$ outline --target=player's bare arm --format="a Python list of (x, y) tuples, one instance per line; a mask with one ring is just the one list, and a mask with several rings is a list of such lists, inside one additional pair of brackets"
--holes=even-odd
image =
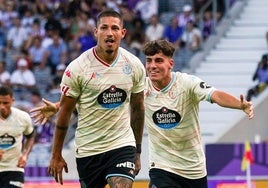
[(237, 109), (243, 110), (248, 116), (249, 119), (252, 119), (254, 116), (254, 107), (252, 102), (250, 101), (245, 100), (244, 96), (241, 93), (240, 98), (238, 98), (228, 93), (221, 91), (218, 90), (212, 93), (211, 99), (213, 103), (217, 103), (219, 105), (223, 107)]
[(136, 175), (138, 174), (141, 168), (140, 156), (141, 150), (141, 146), (143, 134), (144, 126), (144, 110), (145, 112), (144, 103), (144, 93), (142, 90), (142, 92), (134, 94), (131, 95), (131, 99), (130, 103), (131, 107), (131, 126), (133, 130), (136, 141), (137, 149), (136, 159), (135, 166), (135, 171)]
[(76, 99), (68, 97), (67, 97), (63, 95), (61, 98), (55, 129), (53, 142), (52, 153), (50, 163), (48, 170), (49, 174), (54, 177), (55, 181), (61, 183), (59, 184), (63, 184), (63, 180), (62, 173), (63, 169), (67, 174), (68, 170), (67, 164), (62, 156), (62, 152), (64, 140), (67, 132), (68, 130), (69, 121), (71, 117), (72, 113), (75, 108), (76, 103)]

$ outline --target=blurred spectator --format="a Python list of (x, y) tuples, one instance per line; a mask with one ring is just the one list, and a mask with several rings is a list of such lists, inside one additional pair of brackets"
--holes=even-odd
[(2, 2), (3, 7), (4, 8), (0, 10), (1, 13), (2, 11), (0, 18), (1, 23), (2, 21), (3, 27), (4, 27), (6, 31), (10, 29), (11, 28), (13, 24), (12, 21), (13, 19), (18, 17), (19, 16), (17, 10), (16, 12), (15, 2), (8, 0)]
[(81, 0), (73, 0), (69, 2), (67, 6), (67, 13), (69, 17), (73, 18), (77, 16), (78, 12), (82, 11), (81, 10)]
[(189, 67), (189, 65), (188, 63), (193, 55), (199, 50), (201, 49), (202, 34), (199, 28), (196, 27), (194, 22), (190, 20), (186, 25), (186, 27), (184, 30), (182, 35), (180, 44), (179, 57), (178, 61), (180, 65), (179, 67), (180, 69), (183, 67)]
[(113, 9), (114, 10), (118, 12), (120, 12), (120, 8), (119, 8), (122, 3), (122, 0), (106, 0), (106, 4), (107, 8)]
[(132, 49), (131, 51), (137, 56), (139, 57), (140, 56), (142, 52), (141, 53), (141, 48), (143, 45), (145, 41), (145, 33), (144, 24), (143, 20), (139, 18), (135, 18), (133, 21), (133, 29), (129, 31), (128, 32), (126, 37), (130, 48)]
[(268, 82), (268, 54), (264, 54), (261, 59), (254, 74), (252, 79), (253, 81), (257, 81), (257, 84), (248, 90), (246, 98), (249, 102), (251, 100), (254, 95), (255, 97), (261, 93), (267, 86)]
[(158, 0), (139, 0), (136, 5), (134, 9), (135, 14), (140, 18), (147, 24), (149, 24), (150, 20), (150, 18), (154, 15), (158, 15)]
[(136, 5), (140, 0), (125, 0), (125, 3), (131, 11), (132, 10), (134, 9)]
[(52, 81), (50, 86), (50, 90), (58, 90), (56, 91), (60, 93), (61, 92), (60, 90), (60, 86), (61, 80), (66, 68), (66, 65), (62, 64), (61, 64), (57, 66), (56, 71), (56, 75), (53, 76)]
[(25, 29), (29, 32), (27, 33), (30, 33), (33, 22), (34, 22), (35, 18), (33, 14), (31, 9), (27, 8), (24, 10), (24, 14), (22, 16), (21, 23), (22, 27), (27, 28)]
[(186, 27), (186, 25), (189, 21), (193, 21), (194, 23), (195, 19), (195, 16), (192, 9), (192, 6), (188, 4), (185, 4), (182, 9), (182, 11), (178, 16), (178, 18), (177, 16), (179, 26), (180, 26), (184, 28)]
[(52, 10), (48, 10), (44, 15), (45, 22), (44, 25), (46, 35), (45, 36), (42, 41), (42, 46), (46, 48), (51, 44), (53, 43), (52, 35), (58, 35), (62, 36), (62, 26), (59, 20), (58, 20), (54, 18)]
[(213, 22), (212, 13), (211, 11), (206, 11), (204, 14), (203, 22), (203, 26), (202, 31), (203, 39), (205, 40), (211, 35), (212, 31)]
[(179, 26), (177, 17), (175, 16), (171, 18), (170, 23), (169, 25), (165, 26), (164, 35), (163, 33), (163, 38), (174, 44), (174, 47), (177, 49), (181, 48), (180, 47), (181, 39), (183, 32), (183, 27), (181, 26)]
[(33, 68), (33, 69), (38, 66), (40, 66), (41, 69), (44, 69), (46, 66), (46, 62), (44, 61), (46, 49), (41, 45), (42, 41), (42, 39), (41, 37), (37, 35), (38, 36), (33, 37), (33, 43), (31, 47), (29, 49), (29, 56), (32, 62)]
[(29, 101), (31, 104), (31, 109), (37, 107), (41, 106), (43, 105), (42, 96), (38, 89), (33, 89), (31, 92), (30, 99), (29, 97)]
[(182, 43), (184, 44), (185, 48), (190, 50), (190, 51), (194, 52), (200, 49), (201, 47), (202, 38), (202, 34), (199, 28), (196, 27), (195, 23), (191, 20), (187, 22), (186, 27), (182, 35)]
[(126, 27), (127, 31), (130, 31), (131, 30), (133, 26), (132, 25), (133, 19), (135, 18), (135, 14), (132, 8), (131, 10), (125, 1), (125, 4), (124, 2), (120, 5), (119, 9), (120, 7), (120, 12), (124, 21), (125, 29)]
[(54, 73), (55, 75), (57, 65), (62, 64), (66, 64), (67, 62), (67, 46), (65, 42), (58, 34), (54, 34), (52, 37), (53, 43), (48, 46), (46, 50), (44, 60), (49, 67), (50, 67), (52, 76)]
[(21, 22), (21, 18), (19, 17), (17, 17), (13, 19), (13, 24), (14, 24), (8, 32), (7, 35), (7, 45), (6, 50), (8, 51), (12, 51), (12, 50), (16, 51), (20, 51), (25, 45), (27, 40), (28, 40), (28, 35), (27, 31), (23, 26), (22, 28)]
[(164, 31), (164, 26), (163, 24), (159, 22), (159, 18), (158, 15), (155, 15), (151, 16), (149, 25), (146, 27), (145, 31), (146, 37), (146, 41), (151, 41), (155, 40), (162, 39)]
[[(37, 145), (40, 147), (47, 148), (46, 152), (48, 152), (45, 154), (49, 154), (50, 152), (50, 148), (49, 144), (51, 143), (53, 137), (55, 122), (54, 123), (53, 119), (51, 119), (43, 125), (41, 125), (35, 126), (36, 130), (36, 138), (35, 142), (36, 144), (40, 144), (42, 145)], [(35, 147), (34, 148), (38, 147), (37, 146)], [(35, 150), (37, 149), (33, 149)], [(48, 156), (49, 158), (49, 155)]]
[(16, 9), (19, 15), (20, 16), (24, 16), (27, 10), (31, 10), (33, 15), (33, 3), (31, 1), (27, 0), (20, 0), (19, 4), (18, 2), (17, 5)]
[(40, 37), (40, 39), (43, 39), (44, 38), (46, 34), (45, 30), (41, 25), (40, 20), (36, 18), (36, 19), (33, 20), (33, 24), (32, 24), (30, 29), (29, 30), (29, 35), (28, 40), (26, 46), (27, 50), (28, 49), (33, 45), (33, 41), (36, 36)]
[(37, 64), (34, 68), (33, 71), (34, 77), (35, 75), (36, 83), (36, 88), (40, 91), (41, 95), (46, 95), (47, 93), (47, 89), (50, 83), (52, 78), (51, 77), (51, 69), (47, 66), (43, 67), (43, 65), (41, 64), (38, 66)]
[(27, 67), (30, 69), (32, 69), (32, 63), (29, 52), (28, 50), (23, 48), (23, 49), (20, 50), (18, 54), (14, 57), (16, 64), (17, 67), (17, 62), (21, 59), (25, 59), (27, 62)]
[(29, 95), (29, 91), (31, 91), (31, 89), (34, 89), (36, 85), (36, 81), (33, 72), (28, 68), (28, 64), (26, 60), (22, 58), (18, 60), (17, 64), (17, 68), (11, 74), (10, 82), (12, 87), (14, 91), (15, 96), (18, 100), (22, 100), (27, 99), (28, 96), (26, 95)]
[(47, 33), (47, 31), (55, 30), (59, 32), (61, 36), (62, 32), (62, 26), (59, 20), (55, 18), (52, 10), (48, 10), (46, 13), (46, 22), (44, 27)]
[(85, 26), (80, 28), (78, 35), (74, 41), (75, 49), (75, 55), (70, 59), (73, 59), (88, 49), (96, 45), (97, 43), (96, 39), (95, 38), (93, 29), (94, 29), (90, 24), (86, 24)]
[(61, 64), (57, 66), (56, 70), (56, 74), (53, 76), (51, 81), (48, 87), (48, 94), (47, 92), (46, 97), (48, 100), (56, 102), (60, 97), (61, 93), (61, 89), (60, 86), (61, 80), (66, 68), (66, 66), (62, 64)]
[(0, 86), (9, 86), (10, 84), (10, 79), (11, 75), (10, 74), (6, 69), (6, 63), (4, 61), (0, 61)]
[(4, 51), (6, 44), (6, 33), (3, 26), (2, 22), (0, 20), (0, 61), (4, 59), (5, 55), (5, 49)]

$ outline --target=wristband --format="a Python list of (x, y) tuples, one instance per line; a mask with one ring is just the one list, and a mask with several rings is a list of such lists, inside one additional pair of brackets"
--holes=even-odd
[(141, 144), (136, 144), (136, 153), (141, 153)]

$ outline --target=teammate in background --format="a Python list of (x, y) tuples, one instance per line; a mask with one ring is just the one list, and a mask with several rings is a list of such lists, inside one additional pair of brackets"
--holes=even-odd
[[(199, 106), (199, 102), (204, 101), (217, 104), (223, 107), (243, 110), (248, 116), (250, 120), (254, 115), (252, 103), (245, 100), (243, 95), (238, 98), (228, 93), (219, 90), (206, 84), (203, 80), (193, 75), (179, 72), (171, 72), (174, 65), (173, 54), (175, 50), (174, 46), (169, 42), (165, 40), (156, 40), (145, 44), (143, 51), (146, 56), (146, 70), (149, 77), (146, 79), (145, 90), (145, 123), (147, 127), (149, 138), (150, 174), (150, 188), (157, 187), (157, 188), (172, 187), (184, 187), (207, 188), (207, 177), (205, 155), (202, 147), (198, 113)], [(50, 116), (56, 112), (58, 108), (56, 103), (44, 100), (46, 105), (32, 110), (35, 114), (36, 121), (41, 121), (45, 122)]]
[(78, 58), (71, 62), (66, 69), (61, 82), (61, 90), (62, 92), (54, 135), (53, 147), (48, 172), (55, 178), (56, 182), (63, 184), (62, 173), (63, 169), (68, 172), (67, 164), (62, 156), (62, 151), (64, 140), (68, 127), (70, 117), (76, 107), (78, 114), (78, 125), (75, 136), (76, 160), (81, 187), (85, 187), (89, 188), (96, 187), (105, 187), (108, 181), (109, 187), (128, 188), (132, 187), (135, 176), (140, 171), (140, 160), (141, 146), (144, 124), (144, 94), (145, 70), (143, 65), (137, 57), (120, 47), (120, 43), (126, 33), (121, 15), (112, 10), (105, 10), (99, 14), (94, 34), (97, 40), (97, 45), (81, 54)]
[(23, 187), (24, 181), (24, 167), (26, 166), (27, 160), (34, 143), (35, 134), (34, 129), (31, 118), (29, 114), (17, 108), (12, 107), (14, 100), (13, 93), (12, 89), (6, 86), (1, 86), (0, 89), (0, 147), (0, 187), (2, 188), (6, 187), (10, 188), (14, 188)]

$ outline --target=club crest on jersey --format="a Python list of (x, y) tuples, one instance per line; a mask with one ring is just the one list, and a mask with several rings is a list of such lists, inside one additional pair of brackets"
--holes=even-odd
[(4, 149), (11, 147), (15, 142), (15, 138), (14, 137), (9, 135), (7, 133), (1, 136), (0, 137), (0, 150), (1, 148)]
[(122, 89), (118, 88), (114, 85), (104, 91), (98, 96), (97, 100), (100, 105), (105, 108), (115, 108), (119, 106), (124, 103), (127, 97), (127, 93)]
[(200, 87), (204, 89), (211, 88), (211, 86), (206, 84), (205, 82), (201, 82), (200, 85)]
[(132, 69), (130, 65), (126, 64), (125, 64), (123, 68), (123, 72), (128, 75), (132, 72)]
[(177, 112), (173, 110), (171, 110), (165, 107), (163, 107), (155, 112), (152, 117), (155, 124), (159, 127), (165, 129), (169, 129), (173, 128), (178, 125), (179, 125), (181, 119), (181, 115)]

